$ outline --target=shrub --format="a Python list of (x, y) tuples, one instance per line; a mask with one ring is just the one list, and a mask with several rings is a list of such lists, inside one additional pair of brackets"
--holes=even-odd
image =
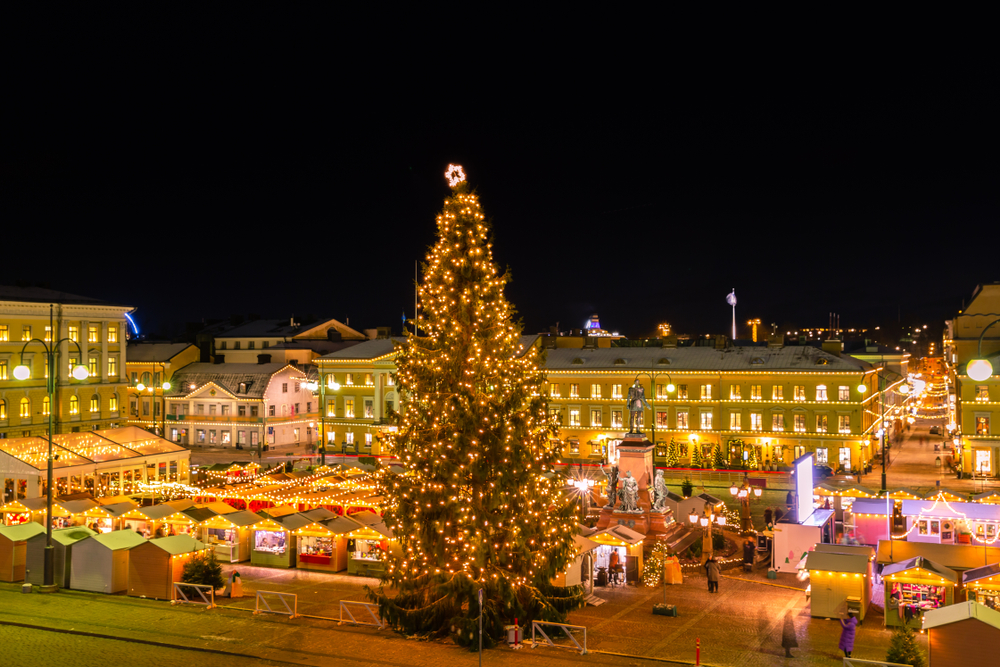
[(213, 586), (214, 591), (224, 587), (226, 583), (222, 573), (221, 565), (216, 559), (214, 552), (210, 551), (197, 554), (186, 563), (183, 569), (181, 581), (187, 583)]
[(918, 667), (924, 667), (926, 663), (923, 654), (918, 646), (915, 634), (911, 628), (904, 626), (895, 629), (891, 638), (886, 656), (886, 662), (890, 662)]
[(694, 487), (693, 484), (689, 478), (685, 478), (681, 486), (683, 498), (689, 498), (692, 496)]

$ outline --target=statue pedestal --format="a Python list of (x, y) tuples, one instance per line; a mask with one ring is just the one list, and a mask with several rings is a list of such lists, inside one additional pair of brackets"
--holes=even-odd
[[(620, 457), (618, 463), (618, 489), (622, 488), (622, 481), (629, 472), (638, 481), (640, 513), (626, 512), (603, 507), (596, 528), (602, 529), (612, 525), (624, 525), (646, 536), (645, 545), (651, 545), (659, 538), (674, 530), (676, 525), (670, 509), (653, 511), (651, 493), (654, 480), (653, 451), (654, 445), (641, 434), (627, 434), (618, 447)], [(609, 499), (616, 507), (620, 505), (616, 498)]]

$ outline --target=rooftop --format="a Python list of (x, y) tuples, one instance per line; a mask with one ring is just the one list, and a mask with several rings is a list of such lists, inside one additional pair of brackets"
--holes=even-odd
[(196, 346), (189, 343), (154, 343), (132, 342), (130, 341), (127, 348), (127, 362), (167, 362), (188, 348)]
[(131, 311), (132, 307), (104, 301), (95, 298), (39, 287), (24, 287), (0, 285), (0, 301), (9, 301), (79, 305), (86, 305), (110, 307), (116, 307)]
[[(173, 385), (167, 396), (172, 397), (185, 396), (211, 382), (231, 393), (252, 398), (262, 398), (269, 381), (274, 374), (288, 367), (296, 368), (284, 363), (267, 363), (263, 364), (241, 363), (224, 363), (220, 364), (202, 363), (192, 363), (175, 372)], [(245, 384), (245, 390), (241, 391), (240, 384)], [(192, 383), (196, 388), (191, 388)]]
[(863, 372), (872, 369), (871, 364), (849, 357), (840, 357), (810, 346), (788, 346), (780, 348), (746, 347), (728, 347), (722, 350), (710, 347), (657, 348), (653, 347), (579, 349), (559, 348), (547, 350), (546, 370), (586, 370), (619, 371), (633, 373), (643, 371), (735, 371), (758, 372), (788, 371), (832, 373), (837, 372)]

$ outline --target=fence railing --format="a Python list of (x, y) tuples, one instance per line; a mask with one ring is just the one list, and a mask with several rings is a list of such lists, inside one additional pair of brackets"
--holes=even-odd
[(214, 587), (207, 585), (195, 584), (180, 582), (173, 582), (174, 600), (170, 600), (172, 605), (181, 604), (191, 604), (205, 606), (208, 610), (216, 607), (214, 600)]
[[(552, 622), (532, 621), (532, 643), (531, 648), (536, 648), (539, 643), (536, 638), (536, 632), (541, 635), (549, 646), (560, 648), (568, 648), (573, 650), (577, 650), (582, 654), (587, 654), (587, 630), (585, 626), (580, 626), (556, 623)], [(573, 646), (566, 644), (558, 644), (553, 641), (541, 626), (548, 626), (561, 629), (566, 637), (572, 642)], [(574, 635), (572, 631), (582, 631), (583, 635), (583, 641), (582, 646)]]
[[(255, 611), (252, 613), (256, 615), (266, 613), (271, 614), (286, 615), (294, 619), (297, 615), (297, 595), (295, 594), (267, 591), (257, 591), (255, 598)], [(281, 602), (281, 608), (276, 605), (272, 607), (271, 602)], [(288, 604), (290, 599), (291, 605)]]
[[(354, 601), (340, 600), (340, 619), (338, 625), (342, 625), (348, 623), (355, 625), (373, 626), (381, 628), (385, 627), (385, 623), (378, 614), (378, 605), (374, 604)], [(370, 622), (364, 615), (359, 613), (360, 620), (355, 617), (351, 610), (351, 607), (362, 607), (371, 619)], [(348, 618), (345, 621), (345, 612)]]

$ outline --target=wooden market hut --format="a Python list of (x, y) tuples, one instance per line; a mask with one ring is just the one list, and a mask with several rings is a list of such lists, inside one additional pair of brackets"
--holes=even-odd
[(137, 512), (138, 505), (131, 501), (127, 500), (110, 504), (103, 504), (100, 509), (107, 513), (113, 521), (112, 525), (114, 530), (119, 530), (127, 528), (126, 523), (127, 519), (135, 516), (139, 516)]
[(28, 499), (12, 500), (0, 506), (0, 512), (3, 516), (2, 525), (15, 525), (36, 520), (35, 513), (45, 508), (47, 500), (43, 497)]
[(38, 523), (27, 523), (9, 526), (0, 526), (0, 582), (18, 582), (25, 580), (27, 540), (39, 534), (45, 535), (46, 529)]
[(172, 600), (176, 598), (173, 583), (181, 581), (184, 566), (195, 555), (206, 551), (206, 545), (188, 535), (177, 535), (146, 541), (129, 549), (128, 566), (128, 595), (164, 600)]
[[(853, 536), (859, 543), (874, 546), (878, 545), (879, 541), (890, 539), (890, 515), (892, 502), (884, 499), (856, 499), (853, 504), (851, 510), (851, 524), (853, 528)], [(847, 523), (845, 518), (845, 532), (849, 534)]]
[(1000, 563), (993, 563), (987, 565), (962, 572), (962, 582), (967, 601), (975, 601), (996, 610), (1000, 611)]
[(606, 567), (611, 549), (623, 550), (626, 556), (620, 561), (624, 567), (625, 583), (641, 581), (643, 562), (643, 545), (644, 535), (623, 525), (612, 525), (586, 536), (590, 540), (600, 545), (594, 552), (595, 556), (595, 568)]
[[(854, 610), (858, 615), (859, 621), (863, 621), (871, 601), (871, 576), (872, 560), (864, 554), (841, 553), (817, 550), (808, 553), (805, 564), (810, 576), (810, 616), (821, 618), (838, 618), (849, 610)], [(837, 545), (826, 545), (832, 547)]]
[(295, 531), (312, 523), (309, 519), (297, 513), (276, 517), (266, 517), (253, 526), (253, 535), (251, 545), (251, 565), (284, 568), (293, 568), (296, 564), (296, 535)]
[[(54, 583), (62, 588), (71, 588), (71, 579), (72, 549), (76, 543), (99, 533), (85, 526), (73, 526), (52, 531), (54, 570)], [(25, 581), (37, 585), (42, 585), (44, 581), (44, 555), (47, 542), (47, 536), (44, 530), (27, 541), (27, 556)]]
[(574, 548), (575, 554), (573, 559), (567, 566), (566, 570), (558, 573), (551, 580), (551, 585), (559, 587), (567, 587), (579, 585), (584, 586), (584, 594), (589, 595), (593, 594), (594, 575), (593, 552), (600, 547), (599, 543), (581, 534), (576, 534), (574, 538)]
[(128, 591), (128, 562), (130, 549), (147, 541), (132, 530), (119, 530), (92, 536), (76, 543), (72, 551), (71, 566), (71, 589), (113, 594)]
[(216, 514), (202, 523), (203, 541), (214, 549), (217, 558), (222, 561), (231, 563), (247, 561), (251, 559), (251, 539), (253, 531), (252, 527), (263, 520), (260, 515), (248, 511), (243, 510), (225, 514)]
[(885, 626), (906, 626), (920, 630), (922, 615), (930, 610), (948, 606), (954, 603), (954, 590), (959, 580), (955, 571), (923, 557), (918, 557), (905, 561), (887, 565), (882, 571), (885, 606)]
[(350, 514), (348, 518), (360, 524), (358, 528), (347, 534), (348, 574), (363, 576), (381, 576), (385, 570), (384, 554), (396, 545), (392, 531), (385, 524), (381, 516), (374, 512), (365, 510)]
[(297, 568), (322, 571), (337, 572), (348, 569), (348, 552), (346, 535), (354, 533), (366, 527), (349, 517), (341, 517), (327, 510), (313, 511), (300, 515), (311, 519), (310, 515), (320, 518), (328, 514), (333, 516), (320, 521), (313, 520), (310, 524), (296, 530)]
[(971, 664), (987, 664), (986, 656), (996, 657), (1000, 652), (1000, 612), (973, 601), (969, 601), (927, 612), (923, 618), (923, 628), (928, 634), (928, 667), (965, 667)]

